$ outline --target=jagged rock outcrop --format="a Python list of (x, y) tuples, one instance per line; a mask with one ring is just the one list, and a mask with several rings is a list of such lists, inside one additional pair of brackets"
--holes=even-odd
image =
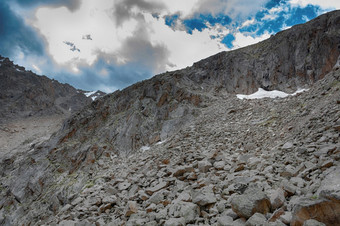
[(224, 89), (231, 93), (253, 93), (260, 87), (269, 90), (278, 90), (290, 92), (309, 85), (324, 77), (327, 73), (331, 71), (338, 61), (340, 46), (340, 14), (338, 10), (321, 16), (305, 24), (293, 26), (292, 28), (278, 33), (271, 38), (257, 44), (233, 51), (220, 53), (196, 63), (190, 68), (186, 69), (184, 73), (189, 74), (190, 79), (201, 84), (204, 88), (217, 89)]
[(30, 71), (26, 71), (25, 68), (14, 64), (7, 58), (0, 56), (0, 123), (2, 123), (15, 119), (33, 116), (42, 116), (58, 114), (63, 114), (70, 115), (70, 113), (76, 112), (91, 102), (91, 99), (85, 96), (82, 92), (67, 84), (62, 84), (55, 80), (51, 80), (45, 76), (38, 76)]
[[(264, 223), (270, 225), (288, 225), (298, 220), (298, 225), (305, 222), (310, 218), (319, 221), (327, 220), (326, 224), (333, 221), (338, 214), (323, 216), (310, 214), (308, 206), (299, 207), (300, 200), (308, 199), (312, 205), (331, 200), (337, 205), (339, 198), (337, 186), (327, 186), (328, 180), (338, 173), (339, 166), (340, 71), (336, 67), (339, 51), (337, 47), (340, 40), (335, 38), (339, 24), (340, 12), (336, 11), (320, 17), (308, 23), (283, 32), (264, 42), (229, 53), (222, 53), (200, 62), (190, 68), (161, 75), (108, 95), (93, 102), (68, 120), (60, 131), (47, 142), (36, 146), (24, 154), (1, 159), (0, 172), (0, 224), (9, 225), (34, 224), (91, 225), (253, 225)], [(232, 93), (239, 92), (249, 92), (258, 87), (288, 90), (314, 83), (309, 91), (282, 99), (240, 100)], [(311, 60), (298, 70), (290, 69), (303, 61), (297, 60), (304, 57), (306, 44), (310, 43)], [(240, 197), (251, 201), (244, 214), (234, 202)], [(269, 74), (268, 79), (261, 77), (263, 71), (272, 72), (276, 66), (285, 74)], [(254, 187), (258, 189), (258, 199), (254, 199), (249, 192)], [(243, 74), (243, 68), (252, 68), (253, 75)], [(299, 38), (296, 45), (289, 39), (293, 34)], [(226, 63), (240, 58), (240, 65)], [(260, 53), (249, 59), (245, 53)], [(225, 70), (235, 70), (240, 72), (227, 74)], [(332, 195), (325, 195), (330, 189)], [(277, 54), (281, 47), (284, 52)], [(303, 210), (303, 218), (298, 214)], [(285, 45), (288, 51), (279, 45)]]

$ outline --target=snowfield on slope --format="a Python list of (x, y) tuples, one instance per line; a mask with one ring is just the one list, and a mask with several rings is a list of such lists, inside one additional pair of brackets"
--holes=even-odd
[(258, 91), (252, 94), (248, 95), (238, 94), (236, 95), (238, 99), (253, 99), (272, 98), (284, 98), (289, 96), (293, 96), (297, 94), (309, 90), (307, 89), (299, 89), (295, 92), (293, 94), (289, 94), (281, 91), (275, 90), (271, 91), (267, 91), (261, 88), (259, 88)]

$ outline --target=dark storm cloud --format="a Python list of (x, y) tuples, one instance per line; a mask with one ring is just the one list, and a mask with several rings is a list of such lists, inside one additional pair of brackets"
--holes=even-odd
[(78, 10), (81, 4), (81, 0), (15, 0), (18, 4), (24, 7), (33, 7), (47, 5), (53, 7), (59, 7), (64, 6), (68, 8), (69, 10), (73, 11)]
[(152, 45), (148, 38), (148, 37), (143, 28), (141, 28), (135, 32), (134, 36), (127, 38), (123, 44), (120, 52), (124, 57), (128, 58), (130, 62), (138, 62), (143, 65), (156, 71), (164, 71), (166, 65), (169, 65), (168, 58), (170, 53), (166, 46), (160, 45)]
[(44, 54), (44, 48), (43, 41), (36, 33), (33, 29), (25, 24), (22, 18), (17, 15), (13, 12), (9, 6), (6, 1), (0, 1), (0, 54), (11, 57), (19, 50), (26, 54), (31, 53), (36, 55), (40, 55)]
[[(94, 91), (99, 89), (106, 92), (110, 89), (113, 91), (117, 89), (122, 89), (139, 81), (143, 80), (152, 76), (153, 74), (151, 70), (143, 65), (136, 63), (132, 63), (125, 65), (118, 65), (110, 63), (107, 63), (107, 59), (101, 57), (94, 65), (90, 66), (85, 66), (79, 67), (80, 73), (76, 76), (69, 72), (63, 70), (58, 72), (59, 73), (54, 72), (54, 77), (58, 79), (59, 81), (64, 83), (68, 83), (78, 88), (89, 91)], [(100, 75), (100, 71), (105, 70), (108, 74), (104, 76)]]
[(125, 1), (120, 1), (116, 2), (114, 7), (113, 14), (113, 15), (116, 20), (116, 25), (119, 26), (125, 21), (131, 18), (140, 17), (140, 13), (139, 15), (135, 15), (132, 11), (132, 10), (135, 6), (143, 11), (149, 12), (156, 15), (157, 14), (159, 10), (166, 8), (163, 4), (156, 1), (152, 2), (147, 2), (143, 0), (123, 0)]

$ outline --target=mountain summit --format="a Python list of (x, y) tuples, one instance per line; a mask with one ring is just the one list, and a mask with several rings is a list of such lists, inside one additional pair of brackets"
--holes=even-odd
[[(164, 73), (93, 101), (68, 119), (60, 130), (47, 141), (17, 155), (7, 155), (1, 158), (0, 211), (0, 224), (10, 225), (185, 225), (304, 225), (338, 225), (340, 221), (339, 177), (340, 83), (339, 57), (340, 35), (340, 11), (335, 11), (321, 16), (305, 24), (292, 27), (260, 43), (240, 49), (215, 55), (182, 70)], [(249, 94), (259, 90), (280, 90), (291, 94), (300, 88), (310, 88), (305, 92), (279, 99), (239, 100), (235, 94)]]

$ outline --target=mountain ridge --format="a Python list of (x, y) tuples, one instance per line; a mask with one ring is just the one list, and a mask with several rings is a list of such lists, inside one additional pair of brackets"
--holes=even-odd
[(78, 90), (68, 84), (62, 84), (55, 80), (52, 80), (45, 76), (39, 76), (30, 71), (26, 71), (24, 67), (15, 65), (7, 58), (0, 56), (0, 105), (2, 106), (0, 110), (0, 122), (12, 121), (19, 118), (25, 118), (33, 116), (60, 115), (64, 115), (69, 116), (71, 113), (79, 111), (82, 107), (90, 103), (92, 99), (86, 97), (81, 90)]
[[(310, 218), (331, 225), (340, 222), (339, 189), (332, 182), (339, 171), (339, 140), (340, 86), (339, 53), (340, 11), (335, 11), (319, 17), (305, 25), (300, 25), (255, 45), (228, 53), (220, 53), (184, 69), (159, 75), (93, 101), (67, 120), (59, 131), (51, 136), (50, 140), (30, 148), (26, 152), (2, 158), (0, 188), (0, 224), (9, 225), (29, 224), (46, 225), (56, 224), (63, 225), (106, 225), (224, 225), (256, 225), (258, 221), (265, 225), (301, 225)], [(310, 87), (309, 91), (282, 99), (238, 100), (234, 93), (250, 93), (259, 88), (293, 91), (300, 86)], [(279, 69), (280, 73), (269, 73)], [(334, 211), (327, 211), (331, 206)]]

